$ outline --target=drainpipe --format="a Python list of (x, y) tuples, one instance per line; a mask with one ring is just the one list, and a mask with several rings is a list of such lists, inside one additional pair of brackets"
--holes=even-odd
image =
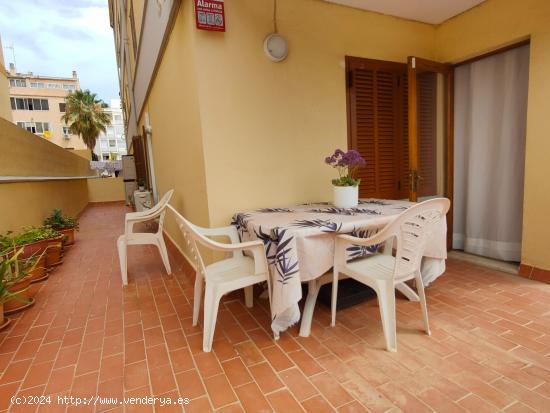
[(148, 156), (151, 181), (154, 203), (156, 204), (158, 201), (158, 196), (156, 182), (156, 178), (154, 172), (154, 161), (152, 147), (152, 129), (148, 112), (145, 112), (144, 117), (144, 127), (146, 135), (147, 148)]

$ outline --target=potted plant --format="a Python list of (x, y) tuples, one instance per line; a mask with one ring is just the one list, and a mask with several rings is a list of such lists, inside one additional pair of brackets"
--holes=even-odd
[(3, 316), (19, 311), (32, 305), (35, 301), (28, 294), (28, 288), (30, 284), (30, 279), (28, 271), (37, 263), (30, 265), (26, 263), (21, 264), (20, 258), (23, 252), (23, 247), (11, 254), (4, 254), (0, 259), (0, 330), (8, 325), (10, 320)]
[(10, 232), (0, 239), (0, 247), (3, 249), (20, 246), (23, 247), (22, 258), (27, 258), (40, 253), (46, 250), (46, 267), (50, 267), (62, 263), (61, 253), (62, 251), (62, 243), (63, 235), (57, 231), (50, 227), (25, 227), (21, 233), (14, 235)]
[(145, 189), (145, 183), (143, 179), (139, 179), (138, 181), (137, 179), (137, 183), (139, 191), (144, 191)]
[(61, 209), (54, 209), (51, 215), (44, 220), (44, 226), (48, 226), (59, 232), (65, 236), (64, 241), (65, 245), (73, 245), (75, 240), (75, 231), (79, 231), (79, 223), (77, 218), (67, 216), (63, 216)]
[(344, 152), (338, 148), (332, 155), (325, 158), (325, 163), (338, 170), (339, 177), (332, 180), (334, 195), (333, 203), (338, 208), (353, 208), (358, 206), (358, 191), (360, 180), (355, 177), (358, 169), (365, 166), (366, 162), (357, 151), (351, 150)]

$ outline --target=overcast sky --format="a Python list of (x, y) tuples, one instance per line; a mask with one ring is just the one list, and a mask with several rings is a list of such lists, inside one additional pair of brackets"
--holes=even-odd
[(12, 51), (5, 47), (13, 45), (15, 49), (15, 57), (18, 72), (33, 72), (33, 74), (70, 77), (73, 69), (77, 71), (81, 87), (97, 93), (100, 98), (109, 103), (111, 98), (118, 98), (119, 92), (113, 34), (109, 21), (107, 0), (0, 0), (0, 32), (6, 66), (13, 62)]

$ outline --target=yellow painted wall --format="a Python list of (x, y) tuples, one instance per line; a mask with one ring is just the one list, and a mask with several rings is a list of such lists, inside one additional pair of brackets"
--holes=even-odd
[(16, 232), (26, 226), (37, 226), (42, 225), (44, 219), (56, 208), (61, 208), (64, 214), (75, 216), (85, 208), (88, 202), (88, 193), (86, 179), (72, 180), (16, 183), (0, 183), (0, 235), (10, 230)]
[[(60, 208), (68, 215), (78, 215), (88, 203), (88, 191), (86, 179), (4, 183), (0, 183), (0, 234), (10, 230), (17, 231), (24, 226), (41, 225), (44, 218), (50, 214), (54, 208)], [(27, 131), (4, 119), (0, 119), (0, 176), (22, 176), (57, 177), (61, 176), (74, 177), (96, 175), (89, 168), (89, 161), (70, 152)]]
[(223, 34), (196, 30), (196, 69), (199, 91), (199, 101), (204, 144), (210, 220), (212, 225), (227, 224), (235, 211), (253, 207), (286, 205), (299, 202), (331, 199), (334, 171), (324, 164), (324, 158), (338, 148), (347, 146), (346, 98), (344, 57), (348, 55), (403, 62), (410, 54), (433, 59), (435, 28), (429, 25), (313, 0), (278, 0), (278, 32), (288, 39), (290, 53), (285, 61), (276, 64), (267, 59), (263, 51), (263, 39), (273, 30), (271, 1), (244, 0), (226, 6), (227, 32)]
[[(201, 120), (199, 111), (195, 58), (194, 36), (195, 36), (191, 2), (185, 1), (180, 9), (163, 57), (163, 63), (159, 68), (144, 111), (149, 113), (152, 129), (153, 153), (159, 197), (172, 188), (175, 192), (171, 204), (197, 225), (209, 226), (205, 174), (204, 158), (202, 142)], [(183, 245), (180, 233), (171, 214), (167, 214), (166, 229), (179, 245)], [(144, 123), (141, 118), (139, 130)]]
[(4, 119), (0, 119), (0, 176), (89, 176), (97, 174), (89, 169), (89, 161), (23, 129)]
[(436, 31), (436, 57), (442, 61), (457, 61), (489, 51), (514, 42), (529, 36), (531, 37), (529, 79), (524, 206), (522, 257), (522, 263), (550, 270), (550, 244), (548, 237), (550, 230), (550, 161), (550, 117), (549, 113), (550, 83), (550, 0), (488, 0), (479, 6), (441, 25)]
[[(153, 129), (153, 150), (159, 194), (173, 187), (177, 191), (173, 204), (198, 225), (225, 225), (235, 211), (253, 207), (285, 205), (297, 202), (330, 199), (333, 171), (323, 164), (323, 158), (335, 148), (347, 146), (344, 57), (348, 55), (404, 62), (409, 55), (444, 61), (459, 61), (531, 36), (531, 57), (528, 116), (523, 255), (524, 263), (550, 269), (547, 235), (550, 224), (550, 192), (548, 155), (550, 151), (548, 104), (550, 93), (550, 2), (545, 0), (489, 0), (439, 26), (428, 25), (313, 0), (278, 0), (278, 30), (289, 40), (290, 54), (284, 62), (274, 64), (263, 55), (263, 40), (272, 30), (272, 1), (242, 0), (237, 3), (226, 4), (227, 32), (219, 33), (196, 30), (190, 2), (183, 2), (144, 111), (149, 112)], [(169, 223), (169, 232), (173, 235), (178, 231)]]
[(124, 183), (122, 177), (110, 177), (108, 178), (96, 178), (88, 179), (87, 183), (88, 187), (88, 196), (89, 202), (102, 202), (125, 201)]

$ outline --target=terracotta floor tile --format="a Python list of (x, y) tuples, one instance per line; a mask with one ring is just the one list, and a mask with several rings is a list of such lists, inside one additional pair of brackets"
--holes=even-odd
[(256, 382), (264, 394), (269, 393), (284, 386), (283, 383), (279, 379), (269, 363), (261, 363), (249, 367), (249, 369)]
[(288, 390), (284, 389), (270, 394), (266, 396), (274, 411), (278, 413), (292, 413), (303, 412), (303, 408), (301, 406), (292, 395)]
[(76, 368), (75, 375), (80, 375), (99, 370), (101, 361), (101, 349), (97, 349), (80, 354)]
[(147, 362), (150, 369), (158, 367), (169, 364), (170, 360), (169, 361), (168, 353), (164, 344), (161, 344), (156, 346), (147, 348), (146, 350), (147, 358)]
[(437, 411), (448, 412), (462, 412), (467, 411), (456, 404), (439, 391), (433, 388), (431, 388), (423, 392), (418, 395), (421, 401), (428, 405), (432, 408)]
[(313, 384), (328, 401), (336, 408), (342, 406), (342, 405), (352, 401), (353, 399), (349, 394), (336, 380), (326, 373), (324, 373), (311, 377), (310, 379)]
[(192, 399), (199, 397), (205, 394), (205, 389), (202, 381), (200, 376), (196, 370), (192, 369), (178, 374), (176, 376), (176, 381), (178, 385), (180, 393), (182, 397), (186, 397)]
[(45, 391), (46, 394), (54, 394), (62, 392), (68, 390), (72, 387), (73, 379), (75, 368), (74, 366), (62, 367), (64, 368), (54, 369), (51, 373)]
[(127, 390), (131, 390), (149, 385), (149, 381), (147, 365), (145, 360), (130, 364), (126, 364), (124, 367), (124, 388)]
[(474, 394), (470, 394), (465, 397), (457, 402), (463, 408), (470, 412), (481, 413), (493, 413), (495, 410), (495, 406), (491, 404)]
[(205, 413), (212, 412), (213, 410), (209, 401), (207, 397), (202, 397), (193, 400), (188, 404), (190, 405), (185, 406), (185, 411), (189, 413)]
[(210, 377), (219, 374), (223, 371), (217, 358), (213, 352), (206, 353), (198, 353), (193, 356), (199, 372), (203, 378)]
[(239, 386), (248, 383), (252, 381), (252, 378), (247, 369), (242, 362), (240, 358), (235, 358), (222, 363), (222, 367), (226, 376), (233, 387)]
[(316, 388), (312, 385), (298, 368), (292, 368), (279, 373), (279, 375), (283, 381), (293, 394), (298, 401), (302, 401), (318, 394)]
[(16, 361), (34, 358), (40, 346), (42, 340), (34, 340), (32, 341), (24, 341), (19, 347), (14, 356), (13, 360)]
[(149, 370), (152, 391), (155, 396), (171, 391), (176, 389), (176, 385), (171, 367), (168, 364), (163, 366), (159, 367)]
[(54, 362), (52, 361), (48, 361), (43, 363), (33, 364), (29, 370), (22, 384), (22, 388), (25, 389), (41, 385), (45, 385), (53, 368)]
[(176, 350), (170, 351), (169, 355), (172, 366), (175, 373), (176, 373), (188, 370), (194, 367), (194, 362), (188, 347)]
[(12, 383), (0, 385), (0, 411), (4, 411), (7, 410), (11, 403), (10, 398), (16, 394), (20, 384), (19, 382), (15, 383)]
[(59, 368), (69, 366), (77, 363), (80, 351), (80, 345), (77, 344), (69, 347), (61, 348), (59, 352), (56, 360), (53, 368)]
[(247, 366), (261, 362), (265, 360), (264, 357), (255, 344), (251, 341), (247, 341), (233, 345), (236, 351), (243, 361)]
[(223, 374), (219, 374), (221, 375), (214, 376), (204, 380), (205, 385), (208, 393), (213, 404), (214, 408), (219, 408), (223, 406), (237, 401), (237, 399), (228, 381), (226, 376)]
[(358, 402), (354, 400), (350, 403), (344, 405), (339, 408), (338, 407), (338, 412), (341, 413), (355, 413), (368, 412), (368, 410)]
[(145, 360), (146, 357), (145, 353), (144, 340), (140, 340), (130, 343), (124, 344), (125, 364), (130, 364), (138, 361)]
[(155, 346), (160, 344), (164, 344), (164, 335), (161, 327), (160, 326), (158, 327), (154, 327), (143, 331), (145, 344), (146, 347), (150, 347)]
[(293, 367), (294, 363), (290, 360), (288, 356), (283, 353), (280, 348), (276, 346), (271, 346), (273, 347), (268, 347), (261, 350), (263, 354), (268, 361), (276, 371), (281, 371)]
[(183, 333), (181, 330), (174, 330), (164, 334), (166, 344), (169, 350), (175, 350), (180, 348), (187, 347), (187, 342)]
[(123, 376), (124, 359), (122, 354), (118, 354), (106, 357), (103, 357), (101, 361), (100, 376), (100, 382), (110, 379), (121, 377)]
[(324, 368), (317, 363), (310, 355), (303, 350), (293, 351), (287, 354), (302, 371), (306, 376), (311, 376), (319, 373), (324, 371)]
[(97, 394), (98, 381), (99, 377), (99, 372), (94, 372), (75, 377), (71, 391), (71, 394), (77, 397), (90, 397)]
[(31, 365), (32, 359), (25, 359), (27, 360), (16, 361), (11, 363), (0, 377), (0, 384), (5, 384), (15, 382), (20, 382), (25, 376)]
[(248, 412), (268, 412), (272, 411), (271, 407), (257, 385), (253, 382), (237, 388), (235, 390), (244, 410)]
[(329, 403), (320, 396), (316, 396), (303, 402), (302, 401), (302, 405), (308, 413), (316, 413), (333, 412), (334, 410)]

